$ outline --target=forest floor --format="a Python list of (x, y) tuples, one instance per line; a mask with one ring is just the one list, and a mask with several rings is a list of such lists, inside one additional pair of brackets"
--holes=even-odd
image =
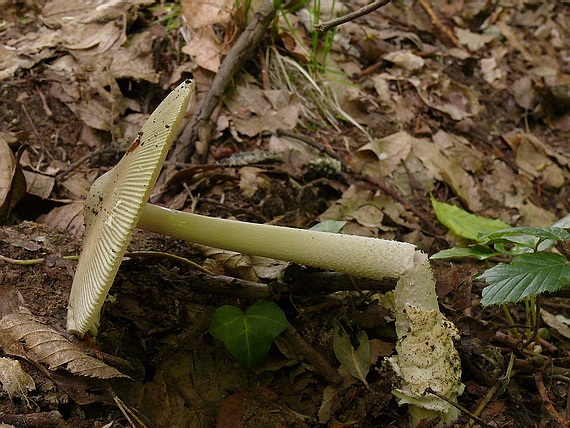
[[(290, 10), (280, 10), (239, 72), (221, 79), (225, 92), (199, 129), (192, 122), (222, 65), (262, 1), (183, 0), (181, 4), (149, 1), (0, 0), (0, 348), (1, 364), (19, 360), (27, 375), (0, 368), (0, 422), (1, 426), (142, 427), (407, 427), (406, 406), (399, 407), (391, 391), (396, 378), (384, 359), (393, 354), (396, 340), (393, 316), (378, 296), (393, 285), (239, 256), (136, 230), (129, 251), (153, 250), (185, 257), (220, 275), (239, 279), (229, 288), (215, 286), (213, 277), (176, 260), (158, 255), (125, 257), (104, 308), (96, 344), (86, 345), (65, 332), (67, 300), (77, 262), (62, 257), (80, 255), (83, 230), (82, 201), (91, 183), (118, 162), (150, 113), (179, 82), (190, 77), (196, 80), (196, 97), (185, 117), (182, 132), (151, 200), (173, 209), (252, 222), (304, 228), (326, 220), (347, 221), (342, 232), (410, 242), (429, 254), (470, 243), (448, 232), (435, 216), (430, 197), (484, 217), (501, 220), (512, 226), (550, 226), (570, 212), (570, 2), (561, 0), (448, 1), (444, 0), (395, 1), (330, 33), (317, 34), (311, 25), (317, 15), (322, 21), (365, 5), (364, 1), (303, 3)], [(464, 392), (458, 403), (492, 427), (569, 426), (570, 413), (570, 301), (561, 297), (542, 297), (540, 323), (550, 335), (540, 342), (521, 345), (520, 335), (535, 327), (527, 322), (524, 302), (508, 305), (515, 329), (501, 307), (480, 305), (483, 281), (475, 277), (498, 260), (464, 259), (433, 262), (442, 313), (457, 326), (462, 337), (455, 344), (462, 358)], [(265, 359), (251, 369), (241, 367), (207, 329), (213, 310), (227, 303), (245, 309), (259, 298), (251, 293), (255, 282), (262, 284), (303, 339), (335, 369), (340, 366), (333, 350), (333, 337), (339, 324), (351, 335), (365, 330), (371, 346), (367, 386), (341, 367), (342, 385), (334, 385), (280, 336)], [(25, 311), (31, 334), (48, 325), (50, 340), (75, 344), (55, 353), (59, 362), (19, 340), (10, 344), (2, 318)], [(71, 366), (84, 356), (100, 360), (115, 371), (81, 376)], [(470, 417), (463, 412), (455, 426), (469, 426)], [(128, 422), (128, 409), (141, 420)], [(16, 262), (42, 258), (31, 265)]]

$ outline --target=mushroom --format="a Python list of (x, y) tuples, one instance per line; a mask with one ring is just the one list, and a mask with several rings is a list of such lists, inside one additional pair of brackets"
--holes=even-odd
[(135, 227), (204, 245), (326, 269), (372, 278), (397, 278), (420, 259), (426, 259), (412, 244), (374, 238), (322, 232), (208, 217), (170, 209), (146, 203), (187, 106), (194, 85), (188, 80), (173, 91), (153, 112), (122, 159), (114, 168), (97, 179), (92, 186), (86, 199), (84, 208), (86, 225), (84, 245), (74, 279), (69, 303), (67, 324), (68, 330), (82, 335), (88, 331), (96, 333), (99, 322), (100, 309), (110, 288)]
[[(322, 232), (208, 217), (164, 208), (147, 203), (149, 197), (170, 146), (176, 134), (193, 90), (193, 81), (187, 80), (175, 89), (153, 112), (126, 153), (117, 166), (96, 180), (87, 195), (84, 208), (86, 225), (84, 243), (72, 287), (68, 308), (67, 329), (82, 336), (88, 331), (95, 334), (99, 325), (100, 310), (111, 286), (135, 227), (206, 245), (253, 255), (268, 257), (319, 268), (334, 270), (368, 278), (400, 278), (395, 291), (395, 302), (399, 341), (398, 347), (402, 353), (392, 363), (404, 380), (398, 392), (402, 403), (438, 414), (450, 414), (449, 405), (444, 401), (432, 398), (426, 399), (426, 385), (434, 376), (440, 378), (437, 391), (455, 402), (460, 392), (460, 372), (457, 353), (453, 347), (452, 330), (439, 312), (433, 277), (426, 256), (412, 244), (382, 239)], [(442, 342), (436, 355), (415, 355), (412, 347), (421, 342), (428, 345), (434, 327), (439, 331), (437, 340)]]

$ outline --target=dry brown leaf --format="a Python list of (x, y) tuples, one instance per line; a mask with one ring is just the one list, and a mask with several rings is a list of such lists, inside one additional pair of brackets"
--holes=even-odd
[(0, 137), (0, 218), (5, 217), (9, 217), (12, 211), (25, 193), (26, 189), (26, 181), (21, 169), (4, 138)]
[(250, 136), (255, 136), (259, 134), (263, 131), (275, 132), (278, 128), (289, 129), (293, 129), (296, 125), (298, 121), (300, 108), (299, 101), (291, 94), (283, 90), (265, 90), (252, 86), (239, 86), (234, 96), (226, 101), (228, 109), (233, 115), (232, 122), (239, 133)]
[(0, 45), (0, 81), (4, 80), (13, 76), (20, 66), (20, 57), (16, 54), (15, 49)]
[(432, 75), (432, 79), (422, 79), (420, 84), (419, 81), (412, 81), (424, 103), (433, 108), (448, 114), (455, 120), (461, 120), (468, 117), (476, 116), (481, 110), (481, 106), (479, 102), (479, 98), (475, 91), (469, 87), (454, 81), (442, 74)]
[(0, 208), (4, 205), (7, 200), (12, 185), (12, 181), (16, 168), (16, 161), (10, 148), (4, 139), (0, 137)]
[[(525, 173), (534, 178), (541, 178), (546, 185), (557, 188), (561, 187), (568, 177), (568, 173), (558, 166), (550, 157), (554, 155), (558, 161), (562, 157), (550, 151), (542, 141), (531, 134), (525, 133), (513, 133), (502, 137), (508, 143), (515, 154), (515, 161), (518, 167)], [(568, 158), (563, 160), (568, 162)]]
[(55, 184), (55, 180), (54, 177), (30, 171), (23, 171), (26, 180), (27, 188), (27, 193), (33, 195), (37, 196), (41, 198), (49, 198)]
[(474, 33), (468, 30), (459, 27), (455, 27), (454, 31), (457, 38), (460, 43), (464, 45), (472, 52), (476, 52), (483, 48), (487, 44), (494, 40), (498, 36), (491, 34), (482, 34)]
[(38, 363), (47, 365), (50, 370), (55, 370), (59, 368), (63, 368), (76, 375), (105, 379), (127, 377), (116, 369), (93, 357), (86, 355), (79, 345), (71, 342), (63, 335), (52, 327), (41, 323), (32, 315), (28, 313), (11, 313), (0, 319), (0, 345), (7, 354), (23, 357)]
[(234, 0), (181, 0), (182, 10), (190, 28), (194, 29), (219, 23), (226, 23), (230, 21), (231, 17), (231, 12), (234, 5)]
[(212, 72), (216, 73), (219, 69), (221, 62), (221, 56), (224, 49), (225, 49), (211, 26), (199, 27), (194, 33), (190, 42), (182, 48), (182, 52), (192, 56), (195, 62), (201, 67)]
[(27, 392), (32, 391), (36, 389), (35, 383), (31, 376), (24, 371), (19, 361), (9, 358), (0, 358), (0, 383), (11, 399), (14, 395), (18, 396), (27, 402)]
[(457, 160), (463, 168), (467, 171), (475, 173), (481, 171), (483, 164), (484, 155), (480, 151), (473, 148), (470, 142), (466, 138), (440, 130), (433, 136), (433, 141), (446, 156)]
[(267, 279), (276, 279), (287, 264), (285, 262), (263, 257), (246, 255), (236, 252), (224, 250), (197, 244), (191, 244), (191, 247), (199, 251), (205, 256), (214, 260), (232, 275), (250, 281), (259, 282), (260, 278)]
[(78, 237), (83, 237), (84, 231), (83, 204), (78, 202), (64, 205), (53, 209), (49, 212), (40, 216), (37, 220), (37, 222), (49, 225), (51, 227), (64, 229), (69, 231)]
[(464, 202), (471, 211), (476, 212), (480, 211), (483, 206), (480, 199), (480, 190), (472, 176), (465, 171), (464, 167), (460, 164), (460, 160), (448, 155), (440, 150), (436, 144), (423, 139), (413, 139), (413, 153), (426, 167), (436, 179), (443, 181), (450, 185), (459, 198)]
[(246, 197), (252, 197), (257, 191), (261, 187), (269, 188), (270, 182), (266, 176), (262, 174), (265, 170), (256, 167), (246, 166), (239, 169), (240, 180), (239, 185), (240, 189)]
[(383, 138), (377, 139), (361, 147), (353, 156), (356, 168), (364, 173), (377, 178), (384, 177), (392, 173), (400, 162), (408, 155), (411, 149), (413, 137), (404, 131), (402, 131)]
[(535, 92), (533, 89), (531, 76), (527, 75), (516, 80), (512, 86), (514, 99), (519, 106), (527, 110), (531, 110), (534, 105), (534, 100), (536, 96)]
[(394, 63), (398, 67), (402, 68), (406, 70), (413, 71), (418, 70), (424, 67), (425, 61), (419, 56), (414, 54), (409, 50), (400, 50), (398, 51), (394, 51), (384, 55), (385, 56), (381, 57), (387, 61)]

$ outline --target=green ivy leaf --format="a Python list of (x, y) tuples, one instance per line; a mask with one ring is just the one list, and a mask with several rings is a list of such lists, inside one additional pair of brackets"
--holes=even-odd
[(536, 296), (546, 292), (553, 292), (562, 288), (570, 283), (570, 262), (563, 256), (551, 253), (536, 253), (517, 256), (508, 264), (501, 263), (483, 273), (479, 278), (483, 278), (489, 285), (483, 289), (481, 303), (485, 305), (500, 304), (511, 302), (517, 302), (528, 296)]
[(323, 232), (336, 233), (340, 233), (340, 232), (346, 224), (348, 222), (344, 221), (330, 220), (325, 220), (311, 227), (310, 230)]
[(485, 244), (492, 244), (502, 242), (513, 242), (521, 244), (523, 243), (521, 240), (512, 238), (536, 238), (532, 240), (543, 239), (570, 241), (570, 233), (563, 228), (555, 227), (518, 227), (516, 228), (509, 228), (482, 235), (479, 239), (481, 241), (485, 241)]
[(452, 258), (473, 256), (480, 260), (484, 260), (493, 256), (502, 254), (487, 247), (480, 245), (475, 245), (467, 248), (459, 248), (457, 247), (440, 251), (429, 258), (433, 260)]
[(488, 234), (503, 229), (511, 227), (500, 219), (489, 219), (468, 212), (456, 206), (445, 203), (439, 202), (432, 197), (431, 202), (438, 220), (451, 231), (457, 235), (471, 240), (478, 241), (480, 234)]
[(274, 340), (287, 327), (287, 321), (285, 315), (278, 305), (272, 302), (258, 302), (247, 309), (245, 314), (237, 307), (228, 305), (222, 306), (215, 311), (209, 323), (209, 332), (216, 338), (222, 341), (234, 358), (245, 367), (251, 367), (263, 359), (268, 352)]

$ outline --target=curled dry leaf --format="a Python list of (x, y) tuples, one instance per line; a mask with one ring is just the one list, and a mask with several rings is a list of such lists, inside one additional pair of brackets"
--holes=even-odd
[(11, 212), (24, 194), (26, 190), (26, 182), (21, 170), (13, 154), (6, 141), (0, 136), (0, 218), (9, 216)]
[(34, 316), (28, 313), (11, 313), (0, 319), (0, 345), (7, 354), (23, 357), (35, 362), (47, 365), (50, 370), (55, 370), (63, 367), (73, 374), (103, 379), (127, 377), (116, 369), (95, 358), (87, 355), (78, 344), (72, 343), (63, 335), (50, 326), (43, 324), (36, 320)]
[(227, 270), (229, 274), (237, 276), (239, 278), (255, 282), (259, 282), (260, 278), (269, 279), (276, 279), (287, 264), (286, 262), (258, 256), (252, 256), (235, 252), (197, 244), (191, 244), (192, 248), (198, 250), (205, 256), (214, 260), (221, 265)]

